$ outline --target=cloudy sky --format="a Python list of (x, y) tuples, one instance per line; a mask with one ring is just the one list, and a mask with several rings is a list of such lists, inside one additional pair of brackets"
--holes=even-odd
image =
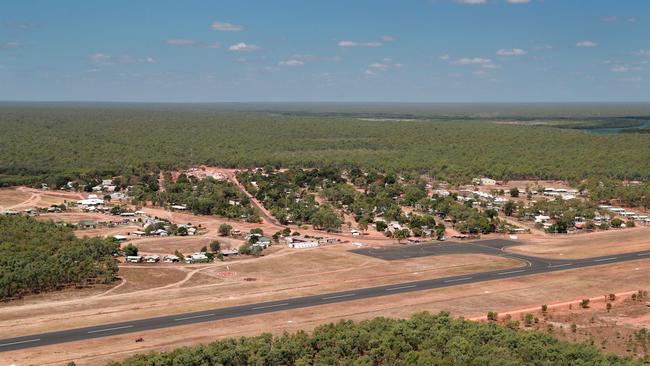
[(435, 102), (613, 101), (650, 101), (650, 1), (646, 0), (222, 0), (75, 0), (6, 0), (0, 2), (0, 100), (62, 100), (203, 102), (222, 101), (370, 101)]

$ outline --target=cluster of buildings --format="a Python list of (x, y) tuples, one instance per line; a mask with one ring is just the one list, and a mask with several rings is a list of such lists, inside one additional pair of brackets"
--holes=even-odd
[(561, 198), (564, 200), (576, 199), (578, 194), (579, 194), (579, 191), (575, 189), (555, 188), (545, 188), (543, 192), (543, 195), (557, 198)]
[(625, 219), (645, 223), (650, 223), (650, 216), (646, 215), (637, 214), (636, 212), (628, 211), (624, 208), (611, 206), (607, 205), (599, 205), (599, 209), (603, 210), (608, 211)]
[(283, 238), (283, 239), (288, 247), (296, 249), (301, 249), (314, 248), (326, 244), (333, 244), (337, 242), (337, 239), (325, 238), (311, 238), (299, 236), (288, 236)]

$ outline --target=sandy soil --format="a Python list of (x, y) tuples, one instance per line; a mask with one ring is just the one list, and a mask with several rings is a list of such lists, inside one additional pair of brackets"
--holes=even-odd
[(645, 250), (650, 249), (650, 226), (622, 229), (617, 229), (577, 235), (559, 235), (555, 236), (549, 235), (543, 237), (526, 235), (519, 236), (524, 245), (509, 248), (508, 250), (517, 253), (553, 258), (582, 258)]
[(61, 204), (67, 201), (75, 201), (83, 198), (82, 194), (74, 192), (38, 190), (26, 187), (13, 187), (11, 188), (4, 188), (0, 189), (0, 210), (21, 210), (29, 208), (41, 208), (48, 207), (54, 204)]

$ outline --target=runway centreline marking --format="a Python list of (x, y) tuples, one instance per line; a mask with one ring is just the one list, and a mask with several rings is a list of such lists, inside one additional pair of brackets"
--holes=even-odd
[(174, 321), (180, 321), (193, 319), (200, 318), (208, 317), (216, 315), (213, 313), (208, 313), (210, 314), (206, 314), (191, 316), (179, 318), (174, 319)]
[(413, 288), (417, 286), (418, 285), (410, 285), (406, 286), (402, 286), (391, 288), (386, 289), (385, 291), (394, 291), (404, 289)]
[(464, 277), (466, 278), (452, 279), (444, 281), (444, 283), (449, 283), (461, 281), (468, 280), (472, 279), (474, 277)]
[(7, 343), (0, 344), (0, 347), (15, 345), (20, 344), (36, 342), (42, 340), (39, 338), (35, 338), (37, 339), (32, 339), (28, 340), (11, 342)]
[(326, 300), (342, 298), (354, 296), (356, 296), (356, 294), (342, 294), (344, 295), (339, 295), (326, 297), (322, 298), (322, 300)]
[(610, 258), (606, 258), (593, 260), (595, 262), (600, 262), (614, 260), (618, 259), (618, 257), (608, 257)]
[(637, 256), (646, 256), (650, 255), (650, 251), (649, 253), (645, 253), (637, 254)]
[(282, 303), (280, 304), (267, 305), (265, 306), (253, 307), (252, 310), (259, 310), (263, 309), (276, 307), (285, 306), (289, 305), (289, 303)]
[(126, 326), (115, 327), (102, 329), (89, 331), (87, 333), (89, 334), (105, 332), (116, 330), (126, 329), (131, 328), (134, 326), (132, 325), (124, 325)]

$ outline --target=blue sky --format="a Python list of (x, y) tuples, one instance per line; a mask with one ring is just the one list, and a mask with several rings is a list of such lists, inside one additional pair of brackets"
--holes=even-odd
[(650, 101), (650, 1), (646, 0), (236, 0), (110, 0), (7, 0), (0, 2), (0, 100), (147, 101), (176, 102), (257, 101), (370, 101), (437, 102), (633, 101)]

